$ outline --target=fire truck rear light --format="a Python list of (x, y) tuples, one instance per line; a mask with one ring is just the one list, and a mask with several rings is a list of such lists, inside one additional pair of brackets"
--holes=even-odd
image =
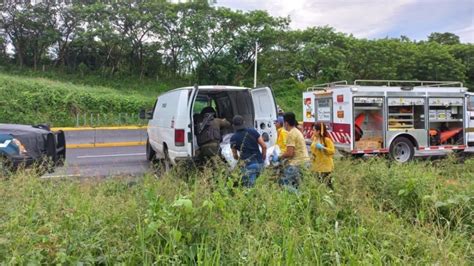
[(175, 129), (175, 146), (184, 146), (185, 140), (185, 133), (184, 129)]

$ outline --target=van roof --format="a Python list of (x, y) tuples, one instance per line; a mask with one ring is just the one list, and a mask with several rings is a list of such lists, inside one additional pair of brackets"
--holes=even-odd
[[(220, 85), (198, 85), (198, 89), (203, 90), (201, 89), (208, 90), (217, 90), (215, 91), (222, 90), (248, 90), (251, 88), (245, 87), (232, 86)], [(185, 90), (189, 90), (194, 89), (194, 86), (189, 86), (187, 87), (183, 87), (171, 90), (168, 92), (174, 91)]]

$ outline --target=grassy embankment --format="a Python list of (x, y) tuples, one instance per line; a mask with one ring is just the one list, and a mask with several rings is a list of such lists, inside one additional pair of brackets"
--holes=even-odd
[(366, 265), (401, 264), (470, 265), (474, 258), (473, 240), (474, 158), (459, 165), (449, 158), (440, 162), (418, 162), (402, 165), (393, 164), (379, 159), (364, 161), (339, 160), (335, 171), (336, 189), (334, 193), (307, 175), (299, 194), (285, 192), (271, 180), (268, 172), (259, 178), (256, 188), (248, 190), (233, 186), (239, 172), (227, 173), (223, 170), (209, 169), (199, 174), (176, 169), (159, 179), (149, 176), (135, 180), (118, 179), (103, 181), (44, 180), (22, 175), (0, 182), (0, 261), (9, 264), (25, 264), (32, 263), (51, 264), (63, 263), (108, 264), (123, 263), (130, 265), (158, 263), (163, 264), (303, 264), (307, 265), (336, 264)]
[(38, 77), (30, 77), (23, 75), (0, 74), (0, 114), (0, 121), (4, 122), (33, 124), (38, 123), (48, 123), (54, 126), (71, 126), (76, 124), (76, 114), (81, 114), (81, 125), (83, 122), (83, 114), (87, 114), (87, 123), (90, 123), (90, 113), (94, 114), (93, 119), (97, 120), (96, 114), (100, 114), (100, 119), (105, 124), (112, 124), (127, 123), (134, 122), (125, 120), (125, 114), (123, 121), (116, 121), (119, 113), (133, 113), (138, 114), (139, 109), (153, 104), (153, 97), (149, 97), (144, 94), (140, 93), (140, 90), (132, 88), (128, 90), (114, 89), (110, 87), (100, 86), (81, 85), (76, 83), (60, 81), (56, 80)]
[[(52, 72), (21, 72), (0, 73), (0, 122), (33, 124), (42, 123), (48, 123), (54, 126), (74, 126), (77, 122), (76, 114), (80, 114), (79, 119), (79, 124), (109, 125), (128, 124), (133, 124), (141, 122), (137, 116), (140, 109), (152, 107), (156, 96), (167, 90), (186, 85), (184, 81), (160, 81), (152, 79), (140, 80), (136, 78), (105, 78), (95, 75), (82, 76), (75, 74), (64, 74)], [(305, 85), (288, 80), (275, 82), (273, 87), (277, 101), (284, 109), (293, 111), (301, 118), (301, 93)], [(130, 118), (129, 114), (135, 114), (134, 118)], [(119, 113), (125, 114), (119, 117)]]

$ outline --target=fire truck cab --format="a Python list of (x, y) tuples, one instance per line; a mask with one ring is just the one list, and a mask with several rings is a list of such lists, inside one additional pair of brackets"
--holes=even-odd
[(355, 155), (383, 153), (388, 153), (390, 157), (399, 162), (407, 162), (414, 157), (415, 151), (422, 152), (432, 150), (464, 150), (473, 136), (467, 135), (472, 128), (466, 126), (471, 118), (468, 114), (469, 106), (474, 109), (473, 105), (467, 105), (474, 99), (467, 97), (467, 89), (459, 82), (417, 81), (382, 80), (357, 80), (352, 84), (342, 81), (317, 85), (308, 89), (303, 95), (303, 131), (306, 139), (310, 141), (312, 133), (311, 127), (316, 121), (325, 123), (331, 138), (339, 151)]

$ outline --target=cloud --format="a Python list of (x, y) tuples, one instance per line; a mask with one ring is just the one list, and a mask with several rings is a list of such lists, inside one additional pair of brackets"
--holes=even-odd
[(266, 10), (271, 14), (275, 16), (290, 16), (292, 22), (290, 26), (297, 29), (303, 29), (308, 27), (329, 25), (339, 31), (353, 34), (358, 37), (371, 37), (382, 32), (396, 22), (396, 14), (401, 8), (417, 0), (401, 0), (397, 1), (383, 0), (364, 0), (360, 1), (350, 0), (319, 0), (313, 1), (307, 0), (275, 1), (267, 0), (255, 1), (245, 0), (241, 1), (227, 0), (218, 1), (218, 5), (247, 10), (255, 9), (257, 8)]
[(445, 31), (458, 32), (464, 42), (473, 42), (472, 29), (474, 18), (474, 0), (272, 0), (218, 0), (217, 5), (236, 9), (247, 10), (261, 9), (266, 10), (273, 16), (290, 16), (292, 22), (290, 26), (296, 29), (318, 26), (330, 26), (341, 32), (352, 34), (357, 37), (366, 38), (397, 37), (405, 35), (411, 38), (424, 39), (432, 32), (441, 32)]
[(462, 29), (456, 30), (452, 33), (454, 33), (459, 36), (460, 36), (461, 42), (470, 43), (474, 43), (474, 23), (471, 24), (471, 25), (467, 27)]

